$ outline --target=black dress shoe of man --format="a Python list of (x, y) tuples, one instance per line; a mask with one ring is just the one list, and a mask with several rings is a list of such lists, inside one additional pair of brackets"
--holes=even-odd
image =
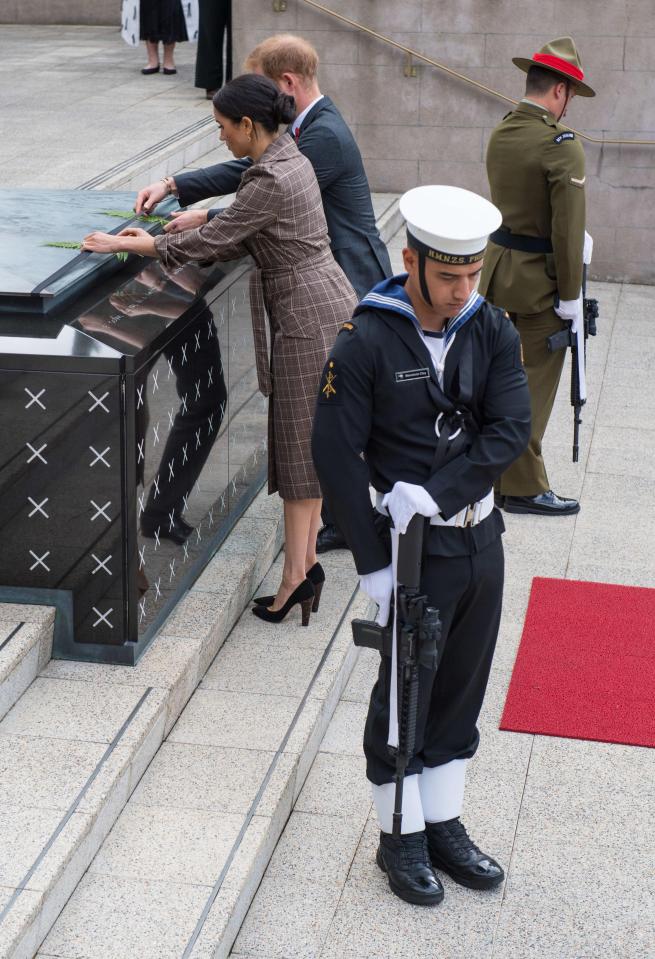
[(319, 531), (317, 536), (316, 553), (324, 553), (336, 549), (348, 549), (348, 546), (343, 536), (337, 527), (332, 524), (325, 524)]
[(399, 898), (411, 903), (421, 905), (435, 905), (441, 902), (444, 896), (444, 889), (431, 864), (426, 837), (426, 833), (423, 831), (404, 835), (397, 839), (386, 833), (380, 833), (380, 842), (376, 856), (377, 864), (387, 875), (390, 888)]
[(581, 507), (577, 500), (559, 497), (551, 489), (543, 493), (531, 497), (521, 496), (505, 496), (503, 507), (506, 512), (513, 513), (525, 513), (543, 515), (570, 515), (578, 513)]
[(141, 516), (141, 522), (140, 526), (142, 535), (149, 538), (155, 538), (155, 533), (158, 533), (159, 539), (167, 539), (179, 545), (183, 545), (194, 528), (185, 522), (181, 517), (176, 515), (172, 523), (168, 517), (163, 520), (157, 517), (154, 518), (145, 513)]
[(472, 842), (459, 818), (454, 818), (448, 821), (437, 823), (426, 823), (426, 831), (429, 853), (433, 867), (444, 871), (455, 881), (461, 885), (474, 889), (491, 889), (501, 883), (504, 877), (504, 869), (493, 859), (484, 853)]

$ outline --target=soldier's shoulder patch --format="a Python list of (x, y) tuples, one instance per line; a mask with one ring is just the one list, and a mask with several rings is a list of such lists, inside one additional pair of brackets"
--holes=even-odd
[(559, 144), (563, 142), (575, 139), (575, 135), (573, 131), (565, 131), (560, 133), (553, 138), (553, 142)]
[(332, 358), (329, 358), (324, 368), (320, 384), (319, 403), (331, 405), (341, 405), (341, 393), (336, 361)]

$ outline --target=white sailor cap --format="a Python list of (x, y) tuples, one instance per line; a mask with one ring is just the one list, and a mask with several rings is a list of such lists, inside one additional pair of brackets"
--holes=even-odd
[(402, 196), (399, 203), (401, 213), (406, 221), (408, 238), (408, 244), (429, 259), (452, 265), (465, 265), (479, 261), (484, 255), (489, 235), (500, 227), (503, 218), (497, 207), (484, 198), (468, 190), (452, 186), (440, 185), (427, 185), (411, 189)]

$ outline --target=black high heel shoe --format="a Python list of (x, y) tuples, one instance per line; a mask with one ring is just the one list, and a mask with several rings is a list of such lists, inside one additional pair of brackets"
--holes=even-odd
[(309, 579), (304, 579), (289, 597), (284, 605), (278, 611), (272, 611), (265, 607), (258, 605), (252, 608), (252, 613), (266, 622), (277, 623), (281, 622), (295, 605), (300, 604), (302, 615), (302, 625), (308, 627), (315, 594), (313, 586)]
[[(314, 587), (315, 596), (312, 608), (312, 612), (318, 612), (323, 585), (326, 579), (324, 569), (318, 561), (306, 572), (306, 578), (311, 582)], [(274, 602), (275, 596), (271, 595), (254, 597), (253, 601), (257, 606), (268, 607)]]

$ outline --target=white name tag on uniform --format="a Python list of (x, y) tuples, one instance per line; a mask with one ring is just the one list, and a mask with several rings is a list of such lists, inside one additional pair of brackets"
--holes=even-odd
[(430, 373), (429, 368), (421, 368), (413, 370), (399, 371), (395, 371), (395, 378), (396, 382), (403, 382), (426, 378), (430, 378)]

